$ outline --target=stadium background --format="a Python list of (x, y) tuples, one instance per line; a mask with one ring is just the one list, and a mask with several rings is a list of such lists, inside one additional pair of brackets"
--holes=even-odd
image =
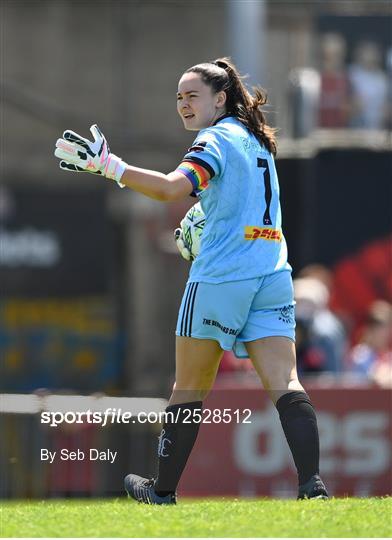
[[(177, 78), (191, 64), (229, 54), (253, 83), (259, 82), (270, 92), (270, 123), (279, 126), (280, 146), (277, 163), (281, 186), (284, 226), (295, 277), (309, 264), (318, 263), (331, 272), (331, 308), (347, 324), (350, 346), (356, 341), (372, 301), (391, 301), (391, 176), (390, 115), (379, 129), (319, 129), (314, 80), (320, 72), (320, 42), (325, 32), (338, 32), (347, 42), (346, 66), (354, 61), (355, 48), (363, 38), (374, 41), (382, 53), (382, 68), (391, 80), (391, 3), (379, 1), (237, 1), (97, 1), (1, 0), (2, 65), (2, 181), (0, 189), (1, 261), (0, 339), (2, 408), (1, 497), (111, 495), (120, 493), (123, 475), (133, 468), (151, 475), (159, 425), (115, 426), (103, 430), (90, 425), (42, 429), (38, 414), (52, 394), (147, 397), (152, 410), (159, 405), (152, 398), (168, 398), (174, 375), (174, 331), (177, 312), (189, 265), (177, 255), (171, 233), (193, 201), (163, 205), (94, 177), (61, 173), (53, 153), (54, 143), (66, 127), (87, 135), (89, 126), (96, 121), (105, 133), (113, 151), (132, 164), (169, 172), (174, 169), (194, 136), (183, 131), (174, 109)], [(187, 495), (293, 495), (296, 481), (274, 414), (250, 370), (235, 370), (229, 358), (209, 402), (211, 407), (253, 408), (253, 425), (204, 425), (180, 490)], [(323, 470), (333, 493), (366, 495), (391, 493), (390, 431), (390, 365), (384, 381), (357, 377), (342, 367), (333, 371), (319, 369), (307, 375), (307, 387), (320, 412)], [(115, 465), (81, 462), (47, 464), (40, 460), (39, 448), (86, 448), (93, 447), (119, 449)]]

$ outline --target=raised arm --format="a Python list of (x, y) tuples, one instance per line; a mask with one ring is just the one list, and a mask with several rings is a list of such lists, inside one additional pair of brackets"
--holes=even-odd
[(111, 153), (105, 137), (97, 126), (93, 125), (90, 129), (95, 141), (90, 141), (70, 130), (65, 131), (62, 138), (57, 140), (56, 145), (55, 156), (60, 158), (60, 168), (65, 171), (76, 172), (87, 172), (103, 176), (116, 182), (121, 187), (127, 187), (154, 199), (164, 201), (174, 201), (179, 200), (192, 193), (194, 187), (191, 180), (179, 170), (174, 171), (168, 174), (136, 167), (128, 165), (117, 156)]
[(191, 181), (185, 175), (178, 171), (174, 171), (168, 174), (164, 174), (156, 171), (149, 170), (127, 165), (121, 177), (121, 184), (154, 199), (167, 202), (179, 200), (191, 194), (193, 187)]

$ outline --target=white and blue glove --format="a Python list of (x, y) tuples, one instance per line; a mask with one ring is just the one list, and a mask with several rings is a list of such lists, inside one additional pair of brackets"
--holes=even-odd
[(177, 247), (180, 252), (181, 256), (188, 261), (192, 261), (193, 259), (190, 249), (188, 247), (184, 238), (183, 232), (181, 228), (177, 228), (174, 232), (174, 236)]
[(95, 140), (92, 142), (79, 135), (71, 130), (64, 131), (63, 138), (59, 138), (56, 143), (55, 156), (60, 159), (60, 168), (65, 171), (78, 172), (87, 172), (102, 175), (107, 178), (116, 181), (121, 188), (126, 186), (120, 182), (127, 165), (122, 159), (111, 153), (107, 141), (97, 125), (93, 125), (89, 128)]

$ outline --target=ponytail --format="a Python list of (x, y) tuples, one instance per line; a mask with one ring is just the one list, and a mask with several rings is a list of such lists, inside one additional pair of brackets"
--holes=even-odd
[(253, 87), (254, 95), (250, 93), (245, 85), (242, 81), (243, 78), (229, 58), (220, 58), (210, 63), (199, 64), (187, 70), (186, 72), (195, 72), (201, 75), (203, 82), (212, 86), (215, 92), (225, 91), (226, 95), (226, 113), (234, 116), (248, 129), (269, 152), (275, 155), (277, 151), (276, 130), (267, 124), (265, 115), (261, 107), (267, 103), (267, 95), (264, 89), (260, 87)]

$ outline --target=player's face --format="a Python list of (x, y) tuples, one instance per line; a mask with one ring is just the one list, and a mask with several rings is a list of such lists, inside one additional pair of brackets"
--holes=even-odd
[(225, 113), (225, 103), (226, 97), (225, 92), (214, 93), (212, 88), (202, 81), (200, 74), (191, 72), (183, 75), (179, 82), (177, 97), (177, 110), (183, 121), (185, 129), (194, 131), (198, 131), (212, 125), (214, 121)]

